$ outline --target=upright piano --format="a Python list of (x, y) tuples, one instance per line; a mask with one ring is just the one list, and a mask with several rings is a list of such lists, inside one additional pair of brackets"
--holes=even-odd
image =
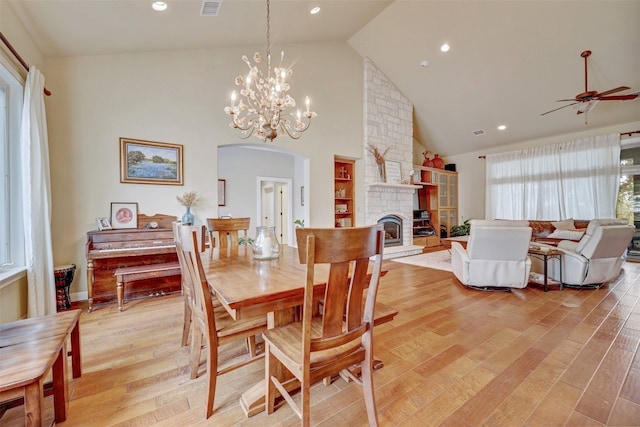
[[(88, 311), (93, 310), (93, 305), (117, 301), (115, 270), (121, 267), (177, 262), (178, 260), (170, 221), (157, 222), (159, 228), (149, 228), (149, 222), (140, 221), (140, 215), (138, 225), (146, 228), (115, 230), (91, 231), (87, 233), (86, 253), (87, 267), (87, 281), (89, 305)], [(180, 276), (141, 280), (126, 289), (125, 299), (129, 300), (149, 296), (177, 292), (181, 290)]]

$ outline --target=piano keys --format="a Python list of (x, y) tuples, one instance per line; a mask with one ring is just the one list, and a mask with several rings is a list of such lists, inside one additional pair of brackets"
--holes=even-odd
[[(87, 311), (91, 312), (94, 304), (113, 303), (117, 302), (116, 281), (114, 273), (117, 268), (141, 265), (159, 264), (178, 261), (172, 230), (170, 226), (168, 228), (150, 229), (134, 229), (91, 231), (87, 233), (86, 253), (87, 267), (87, 280), (89, 307)], [(146, 297), (153, 294), (165, 294), (181, 291), (180, 276), (166, 277), (136, 281), (134, 286), (128, 286), (125, 295), (126, 300)]]

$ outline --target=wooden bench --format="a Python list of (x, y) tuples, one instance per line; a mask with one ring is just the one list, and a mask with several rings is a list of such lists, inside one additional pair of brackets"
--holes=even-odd
[(173, 262), (169, 263), (143, 265), (128, 267), (122, 267), (117, 269), (114, 274), (116, 276), (117, 284), (116, 292), (117, 291), (118, 310), (122, 312), (124, 301), (124, 285), (127, 283), (139, 280), (167, 277), (181, 275), (180, 266), (178, 262)]

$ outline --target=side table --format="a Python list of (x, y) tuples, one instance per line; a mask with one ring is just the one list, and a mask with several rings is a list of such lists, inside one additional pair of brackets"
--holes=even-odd
[(560, 271), (559, 282), (560, 283), (553, 281), (559, 285), (559, 289), (562, 290), (563, 286), (562, 279), (562, 256), (563, 252), (557, 248), (540, 246), (536, 245), (537, 246), (530, 246), (528, 250), (528, 254), (533, 257), (543, 261), (543, 283), (540, 283), (536, 280), (532, 282), (542, 284), (545, 293), (549, 284), (548, 275), (548, 261), (555, 258), (559, 260), (559, 265)]

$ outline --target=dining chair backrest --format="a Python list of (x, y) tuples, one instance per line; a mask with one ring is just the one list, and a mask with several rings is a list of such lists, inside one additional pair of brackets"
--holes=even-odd
[[(384, 241), (384, 231), (380, 225), (366, 227), (344, 228), (297, 228), (296, 232), (300, 262), (306, 264), (307, 271), (303, 312), (303, 340), (304, 354), (308, 355), (312, 352), (324, 350), (330, 347), (337, 347), (352, 342), (361, 336), (372, 332), (373, 326), (375, 301), (381, 270)], [(322, 336), (311, 338), (311, 324), (314, 311), (313, 288), (317, 280), (315, 273), (315, 264), (329, 264), (330, 268), (325, 290), (322, 317)], [(371, 257), (373, 257), (373, 267), (370, 282), (367, 278)], [(366, 300), (363, 305), (364, 292), (368, 285)]]
[[(214, 233), (217, 232), (219, 236), (219, 244), (220, 248), (225, 248), (228, 246), (239, 246), (239, 232), (243, 232), (245, 244), (247, 240), (247, 232), (250, 226), (250, 217), (244, 218), (208, 218), (207, 222), (209, 233), (210, 242), (214, 242)], [(213, 243), (210, 244), (213, 248)]]
[(193, 294), (193, 284), (188, 273), (183, 250), (181, 248), (181, 241), (180, 228), (188, 228), (196, 233), (198, 237), (198, 247), (201, 252), (205, 250), (205, 226), (199, 226), (182, 225), (179, 222), (173, 221), (172, 226), (174, 241), (176, 245), (176, 250), (181, 272), (181, 283), (184, 300), (184, 318), (183, 333), (181, 342), (183, 347), (187, 345), (190, 331), (191, 321), (191, 309), (192, 303), (191, 299)]
[[(374, 310), (381, 270), (384, 241), (384, 232), (381, 224), (367, 227), (343, 228), (297, 228), (296, 232), (300, 262), (306, 265), (306, 278), (301, 325), (276, 327), (263, 333), (266, 348), (265, 377), (266, 410), (268, 414), (274, 413), (276, 389), (301, 419), (303, 426), (310, 426), (310, 393), (311, 385), (321, 380), (328, 381), (334, 374), (343, 373), (362, 385), (369, 424), (377, 427), (377, 414), (373, 381), (373, 342)], [(290, 395), (285, 384), (290, 381), (282, 366), (300, 382), (301, 393), (300, 408)], [(318, 310), (314, 295), (315, 283), (326, 283), (322, 307)], [(318, 264), (329, 265), (328, 277), (315, 277), (321, 271), (315, 268)], [(353, 366), (360, 366), (359, 372), (354, 371)]]
[(216, 338), (216, 334), (214, 309), (202, 263), (200, 253), (197, 249), (200, 245), (197, 232), (193, 230), (191, 226), (187, 225), (179, 225), (179, 240), (177, 243), (178, 249), (182, 251), (184, 264), (187, 277), (191, 287), (191, 308), (193, 315), (192, 321), (198, 322), (200, 329), (204, 331), (214, 331), (214, 334), (209, 334), (214, 340), (210, 345), (217, 346)]
[[(177, 243), (178, 250), (182, 251), (186, 273), (192, 286), (191, 306), (193, 329), (193, 335), (191, 345), (190, 378), (197, 378), (202, 350), (206, 351), (207, 392), (205, 414), (208, 419), (213, 413), (216, 385), (218, 376), (251, 363), (260, 359), (264, 355), (256, 353), (255, 336), (266, 330), (266, 317), (256, 318), (232, 319), (222, 306), (216, 311), (214, 296), (210, 290), (201, 256), (202, 241), (199, 237), (203, 233), (193, 230), (189, 225), (179, 225), (178, 230), (179, 239)], [(232, 363), (225, 363), (224, 368), (218, 365), (219, 345), (235, 340), (246, 340), (249, 352), (248, 357), (236, 360)]]

